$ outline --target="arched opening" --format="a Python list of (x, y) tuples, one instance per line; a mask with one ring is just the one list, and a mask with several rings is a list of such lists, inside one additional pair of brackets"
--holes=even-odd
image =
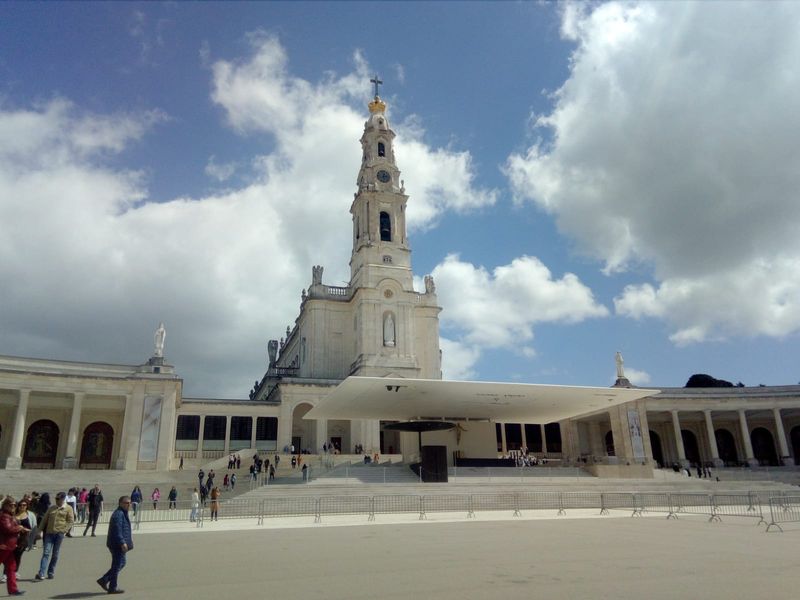
[(800, 426), (795, 426), (790, 433), (790, 439), (793, 451), (794, 461), (794, 465), (800, 465)]
[(770, 431), (762, 427), (757, 427), (750, 433), (754, 456), (758, 461), (760, 465), (778, 466), (778, 459), (774, 439)]
[(664, 465), (663, 451), (661, 442), (660, 437), (657, 433), (652, 430), (649, 430), (650, 441), (652, 450), (652, 456), (654, 460), (655, 460), (659, 467), (663, 467)]
[(79, 466), (82, 468), (110, 468), (114, 434), (111, 426), (105, 422), (97, 421), (88, 425), (84, 431), (82, 440)]
[(313, 406), (306, 403), (301, 403), (293, 410), (292, 435), (292, 444), (295, 448), (295, 453), (300, 453), (304, 450), (314, 453), (317, 453), (316, 432), (316, 420), (308, 420), (302, 419), (305, 415)]
[(28, 429), (27, 433), (23, 458), (23, 466), (37, 468), (53, 468), (55, 464), (59, 440), (59, 428), (53, 421), (44, 419), (33, 422)]
[(389, 213), (382, 211), (380, 214), (380, 237), (381, 241), (392, 241), (391, 223), (391, 219)]
[(615, 449), (612, 431), (609, 430), (605, 436), (605, 442), (606, 452), (607, 456), (615, 456)]
[(700, 463), (700, 457), (699, 448), (696, 436), (692, 431), (683, 429), (685, 430), (681, 430), (681, 434), (683, 442), (685, 455), (690, 464), (696, 465)]
[(739, 461), (734, 435), (727, 429), (722, 428), (715, 431), (715, 437), (718, 449), (719, 457), (725, 466), (737, 466)]
[(378, 157), (385, 157), (386, 153), (385, 148), (385, 144), (382, 142), (378, 142)]

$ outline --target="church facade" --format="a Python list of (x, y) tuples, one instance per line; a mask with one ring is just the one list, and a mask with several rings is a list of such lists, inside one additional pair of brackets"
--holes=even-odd
[[(417, 434), (396, 431), (373, 419), (303, 419), (307, 413), (349, 376), (441, 380), (441, 353), (439, 343), (439, 307), (433, 278), (424, 277), (424, 290), (414, 290), (410, 245), (406, 233), (407, 197), (394, 152), (394, 135), (376, 89), (361, 139), (362, 158), (350, 211), (352, 218), (352, 248), (348, 286), (326, 285), (323, 266), (312, 267), (310, 287), (303, 291), (299, 315), (282, 339), (269, 341), (269, 365), (246, 399), (229, 400), (182, 397), (182, 380), (164, 359), (164, 325), (156, 331), (154, 355), (142, 365), (114, 365), (0, 356), (0, 464), (6, 468), (175, 469), (181, 461), (197, 466), (236, 451), (279, 452), (292, 447), (318, 454), (324, 445), (351, 454), (358, 445), (364, 452), (401, 455), (410, 460), (418, 450)], [(711, 463), (715, 465), (800, 464), (800, 385), (748, 388), (664, 388), (656, 395), (591, 414), (554, 423), (473, 423), (434, 435), (436, 443), (447, 447), (450, 465), (455, 457), (496, 458), (522, 449), (564, 464), (581, 465), (602, 476), (604, 468), (635, 465), (648, 469), (656, 465)], [(618, 356), (618, 385), (628, 385)]]

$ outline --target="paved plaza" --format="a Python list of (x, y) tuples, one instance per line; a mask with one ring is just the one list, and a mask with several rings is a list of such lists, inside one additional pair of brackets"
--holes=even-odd
[[(797, 558), (800, 529), (766, 534), (751, 518), (710, 524), (702, 518), (683, 517), (677, 521), (660, 517), (590, 516), (588, 512), (581, 517), (527, 517), (512, 519), (484, 515), (472, 520), (434, 519), (424, 522), (402, 517), (369, 525), (361, 518), (328, 519), (319, 526), (299, 519), (269, 520), (260, 528), (251, 520), (207, 522), (201, 530), (184, 523), (158, 524), (134, 534), (135, 546), (119, 582), (125, 598), (185, 600), (253, 598), (344, 599), (465, 599), (516, 598), (649, 600), (715, 598), (736, 599), (769, 598), (773, 600), (796, 598), (800, 580)], [(24, 555), (19, 586), (29, 598), (73, 599), (105, 596), (94, 581), (108, 566), (109, 556), (98, 528), (98, 537), (66, 539), (55, 580), (35, 583), (32, 578), (41, 550)]]

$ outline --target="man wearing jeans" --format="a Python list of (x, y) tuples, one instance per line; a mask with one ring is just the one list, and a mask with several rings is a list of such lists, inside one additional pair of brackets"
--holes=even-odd
[(71, 507), (65, 504), (65, 492), (59, 492), (55, 498), (56, 504), (50, 507), (44, 515), (40, 527), (44, 537), (44, 548), (39, 570), (35, 576), (35, 580), (42, 580), (46, 574), (48, 579), (53, 579), (60, 552), (60, 547), (64, 537), (74, 523), (74, 515)]
[(133, 549), (132, 532), (128, 514), (131, 500), (127, 495), (119, 498), (119, 505), (112, 515), (109, 524), (107, 539), (107, 546), (112, 556), (111, 568), (97, 580), (98, 585), (110, 594), (120, 594), (125, 592), (117, 587), (118, 574), (126, 564), (126, 553)]

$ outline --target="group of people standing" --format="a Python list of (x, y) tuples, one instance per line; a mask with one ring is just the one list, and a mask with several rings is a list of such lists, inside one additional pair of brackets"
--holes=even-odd
[[(18, 501), (10, 495), (0, 499), (0, 562), (4, 567), (3, 581), (7, 584), (8, 595), (17, 596), (26, 593), (18, 589), (16, 576), (25, 551), (35, 548), (40, 535), (43, 542), (43, 552), (34, 580), (54, 579), (62, 543), (65, 537), (72, 537), (71, 531), (77, 520), (87, 523), (83, 536), (91, 529), (91, 535), (95, 538), (95, 528), (103, 506), (103, 497), (100, 488), (98, 483), (91, 490), (72, 488), (67, 492), (60, 491), (55, 496), (55, 503), (51, 505), (48, 493), (25, 495)], [(112, 567), (97, 581), (109, 595), (123, 593), (117, 586), (117, 576), (125, 564), (125, 555), (133, 546), (130, 522), (127, 513), (131, 503), (130, 497), (123, 496), (109, 523), (107, 546), (112, 555)]]

